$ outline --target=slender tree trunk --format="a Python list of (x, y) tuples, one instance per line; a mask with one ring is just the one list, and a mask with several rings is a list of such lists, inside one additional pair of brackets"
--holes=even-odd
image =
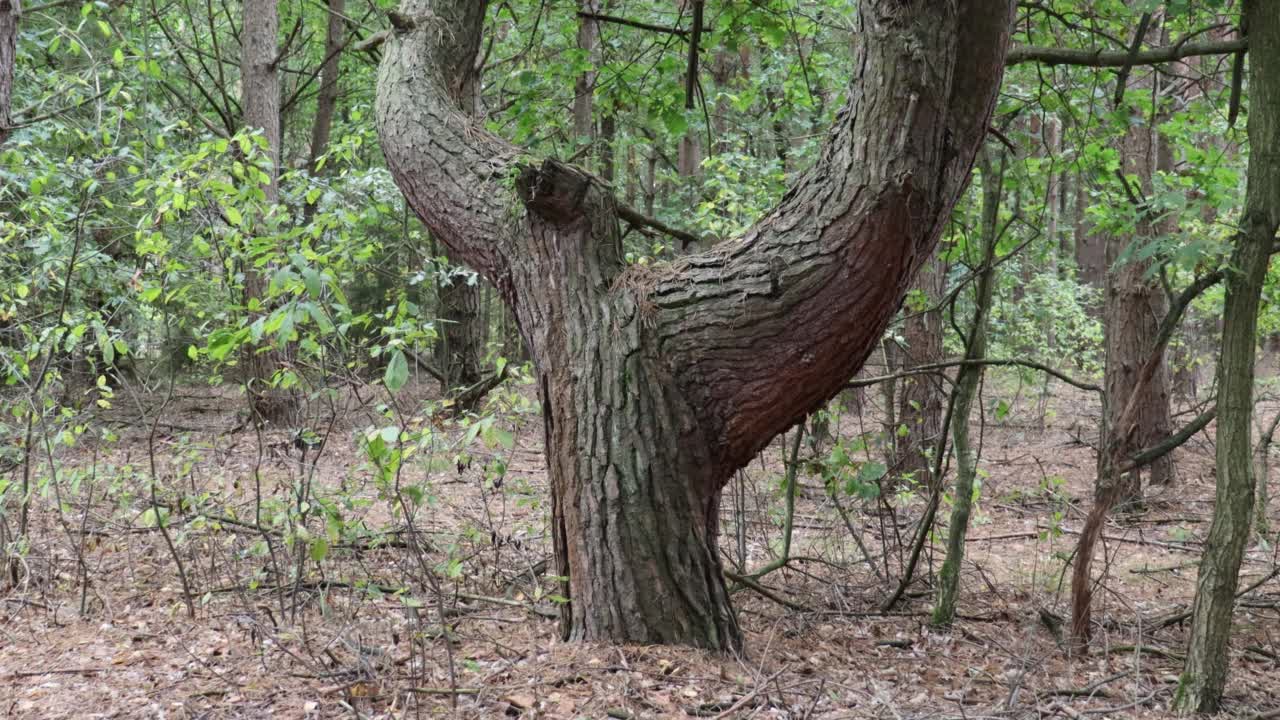
[(4, 144), (11, 131), (11, 103), (16, 57), (16, 49), (18, 26), (21, 14), (21, 0), (0, 0), (0, 145)]
[[(931, 623), (937, 627), (949, 627), (954, 619), (959, 590), (965, 543), (972, 507), (973, 486), (977, 473), (977, 461), (969, 435), (969, 418), (985, 366), (977, 364), (963, 366), (959, 371), (955, 390), (954, 413), (951, 424), (954, 450), (957, 463), (957, 476), (953, 499), (953, 507), (948, 528), (947, 552), (940, 574), (937, 600)], [(981, 270), (977, 282), (975, 308), (965, 354), (966, 360), (981, 360), (985, 358), (988, 317), (993, 293), (995, 272), (994, 261), (998, 235), (998, 218), (1002, 189), (1005, 157), (1001, 151), (998, 170), (984, 154), (980, 160), (983, 186)]]
[(1275, 434), (1280, 425), (1280, 414), (1277, 414), (1263, 434), (1257, 448), (1257, 472), (1255, 480), (1256, 491), (1254, 527), (1259, 538), (1264, 539), (1271, 533), (1270, 521), (1268, 513), (1269, 497), (1269, 487), (1271, 475), (1270, 447), (1274, 442)]
[(316, 114), (313, 122), (308, 164), (309, 172), (313, 175), (318, 174), (318, 161), (328, 147), (339, 90), (340, 61), (345, 39), (345, 0), (329, 0), (324, 61), (321, 70), (321, 83), (317, 100)]
[[(584, 16), (579, 18), (577, 41), (578, 49), (585, 54), (590, 67), (578, 75), (575, 82), (575, 95), (573, 109), (573, 127), (576, 140), (590, 144), (594, 142), (595, 135), (594, 116), (594, 94), (598, 64), (599, 22), (593, 18)], [(580, 11), (594, 15), (600, 14), (600, 0), (581, 0)]]
[[(688, 0), (692, 10), (692, 15), (685, 85), (685, 100), (684, 105), (687, 120), (695, 108), (696, 94), (699, 86), (700, 64), (700, 47), (704, 9), (704, 0)], [(690, 121), (679, 146), (678, 163), (680, 175), (685, 178), (692, 178), (700, 173), (703, 152), (700, 140), (700, 126)], [(685, 189), (692, 193), (691, 184)]]
[(1214, 513), (1200, 565), (1186, 661), (1174, 704), (1179, 710), (1212, 714), (1220, 708), (1228, 672), (1230, 635), (1241, 562), (1249, 538), (1254, 496), (1252, 469), (1251, 425), (1257, 321), (1261, 293), (1280, 220), (1280, 17), (1273, 4), (1264, 0), (1246, 0), (1243, 21), (1249, 36), (1249, 95), (1248, 136), (1250, 145), (1246, 199), (1226, 286), (1223, 329), (1218, 371), (1218, 408), (1216, 454), (1217, 480)]
[[(278, 176), (281, 156), (280, 83), (278, 66), (278, 16), (276, 0), (246, 0), (243, 4), (244, 21), (241, 36), (242, 50), (241, 73), (243, 120), (245, 127), (260, 130), (266, 140), (269, 158), (268, 179), (262, 187), (268, 214), (278, 201)], [(273, 377), (287, 362), (287, 352), (272, 347), (255, 351), (251, 348), (244, 355), (251, 404), (260, 421), (281, 424), (290, 422), (296, 410), (296, 402), (288, 392), (271, 386)], [(243, 265), (245, 305), (260, 307), (253, 313), (258, 316), (266, 313), (262, 305), (267, 299), (268, 277), (247, 260)], [(269, 217), (256, 217), (254, 227), (270, 229), (272, 222)]]
[(655, 213), (656, 197), (657, 192), (656, 177), (656, 168), (658, 160), (658, 152), (656, 147), (650, 147), (646, 161), (646, 170), (644, 188), (644, 199), (645, 211), (648, 216), (653, 217)]
[(616, 167), (616, 114), (611, 108), (601, 117), (598, 147), (600, 159), (601, 177), (607, 182), (611, 184), (615, 183)]
[(854, 64), (859, 74), (812, 171), (740, 241), (660, 267), (626, 265), (611, 189), (590, 175), (552, 159), (529, 165), (519, 149), (473, 126), (446, 91), (462, 57), (475, 57), (486, 4), (475, 0), (404, 0), (379, 67), (377, 122), (388, 167), (421, 219), (442, 241), (491, 279), (516, 312), (536, 369), (544, 416), (557, 574), (564, 576), (562, 616), (565, 637), (589, 641), (682, 643), (724, 650), (742, 645), (716, 549), (720, 492), (730, 477), (781, 431), (793, 426), (839, 392), (879, 339), (918, 267), (931, 252), (969, 175), (975, 151), (986, 134), (1007, 47), (1013, 7), (1009, 0), (928, 1), (866, 0), (858, 4), (863, 28), (893, 28), (893, 33), (867, 32)]

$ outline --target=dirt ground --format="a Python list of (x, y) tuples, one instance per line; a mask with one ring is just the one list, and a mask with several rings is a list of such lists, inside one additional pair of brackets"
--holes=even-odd
[[(33, 509), (32, 541), (15, 588), (0, 580), (0, 715), (16, 718), (491, 718), (930, 718), (1165, 717), (1181, 669), (1186, 623), (1165, 621), (1189, 607), (1213, 496), (1212, 436), (1203, 433), (1177, 452), (1179, 484), (1150, 490), (1144, 512), (1112, 519), (1095, 569), (1107, 568), (1104, 587), (1096, 593), (1097, 636), (1090, 654), (1072, 657), (1054, 630), (1067, 611), (1068, 561), (1091, 496), (1098, 411), (1094, 398), (1055, 383), (1043, 408), (1024, 390), (1007, 417), (981, 425), (983, 483), (967, 548), (960, 619), (949, 634), (929, 630), (929, 588), (920, 582), (892, 613), (878, 611), (894, 576), (926, 498), (906, 492), (885, 503), (848, 499), (851, 521), (873, 558), (867, 562), (816, 477), (801, 477), (793, 564), (763, 580), (776, 601), (746, 589), (734, 596), (748, 642), (744, 656), (726, 657), (678, 648), (569, 645), (558, 640), (554, 582), (543, 573), (549, 552), (540, 420), (525, 388), (506, 394), (496, 427), (510, 431), (515, 444), (453, 449), (448, 443), (466, 430), (446, 423), (438, 447), (405, 459), (397, 482), (422, 488), (427, 498), (411, 529), (357, 441), (371, 429), (445, 422), (428, 414), (400, 413), (373, 390), (314, 410), (310, 420), (327, 441), (304, 459), (288, 431), (257, 433), (240, 423), (242, 400), (231, 390), (181, 386), (152, 431), (120, 402), (111, 414), (119, 439), (49, 448), (39, 476), (51, 478)], [(1280, 578), (1250, 590), (1237, 609), (1227, 717), (1280, 717)], [(727, 565), (757, 567), (770, 559), (780, 536), (780, 442), (726, 489), (722, 545)], [(253, 510), (258, 491), (282, 508), (303, 482), (336, 504), (348, 529), (319, 562)], [(1249, 546), (1241, 586), (1267, 578), (1278, 565), (1274, 539)], [(148, 520), (153, 476), (161, 502), (173, 505), (167, 540)], [(846, 413), (838, 424), (843, 437), (874, 426), (874, 408), (864, 416)], [(189, 618), (174, 553), (183, 560), (195, 612)], [(926, 554), (925, 574), (941, 564), (941, 536)], [(303, 579), (275, 584), (299, 566)], [(325, 522), (314, 518), (307, 527), (320, 536)], [(419, 397), (394, 404), (417, 409)]]

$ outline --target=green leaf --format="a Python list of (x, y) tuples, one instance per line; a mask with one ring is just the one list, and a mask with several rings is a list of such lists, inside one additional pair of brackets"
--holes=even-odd
[(390, 391), (395, 392), (402, 388), (408, 380), (408, 369), (407, 360), (404, 354), (401, 350), (397, 349), (393, 354), (384, 374), (384, 382), (386, 386)]

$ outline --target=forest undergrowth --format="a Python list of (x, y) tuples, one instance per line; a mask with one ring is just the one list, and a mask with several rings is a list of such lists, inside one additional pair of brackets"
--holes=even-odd
[[(1092, 493), (1099, 406), (1091, 394), (1054, 384), (1043, 402), (1017, 392), (1016, 376), (993, 373), (987, 383), (1008, 383), (1018, 401), (975, 424), (983, 470), (967, 546), (958, 619), (950, 634), (930, 630), (931, 583), (946, 539), (931, 536), (917, 582), (893, 610), (881, 609), (898, 577), (926, 499), (910, 482), (841, 500), (824, 488), (824, 458), (879, 423), (874, 398), (831, 415), (831, 438), (796, 443), (794, 431), (776, 441), (726, 488), (721, 521), (722, 561), (737, 583), (734, 599), (747, 639), (745, 655), (722, 656), (681, 648), (566, 644), (559, 639), (557, 579), (551, 574), (541, 420), (528, 387), (513, 383), (490, 399), (499, 409), (477, 422), (452, 418), (431, 399), (435, 386), (411, 383), (391, 402), (377, 391), (336, 394), (310, 408), (313, 432), (252, 430), (239, 391), (191, 384), (98, 414), (95, 423), (119, 428), (114, 442), (47, 443), (20, 582), (0, 596), (0, 678), (5, 716), (34, 718), (151, 717), (940, 718), (1163, 717), (1178, 680), (1198, 557), (1213, 507), (1212, 426), (1177, 451), (1178, 486), (1149, 493), (1143, 509), (1111, 518), (1097, 565), (1106, 569), (1094, 610), (1099, 629), (1089, 654), (1072, 656), (1062, 635), (1069, 622), (1069, 560)], [(1228, 718), (1274, 718), (1280, 704), (1280, 570), (1274, 542), (1258, 541), (1245, 556), (1227, 699)], [(751, 571), (780, 565), (789, 462), (797, 478), (789, 562), (761, 577)], [(399, 432), (384, 432), (389, 416), (406, 428), (439, 427), (432, 447), (403, 447)], [(1280, 401), (1260, 404), (1262, 418), (1280, 411)]]

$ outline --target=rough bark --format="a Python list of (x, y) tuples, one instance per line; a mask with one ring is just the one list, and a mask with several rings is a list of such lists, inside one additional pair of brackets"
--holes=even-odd
[(1002, 71), (1012, 13), (1010, 0), (966, 0), (959, 2), (872, 0), (859, 4), (863, 32), (847, 106), (838, 114), (816, 166), (746, 236), (664, 266), (625, 266), (615, 203), (606, 185), (575, 168), (550, 160), (534, 166), (520, 161), (520, 150), (480, 128), (459, 108), (449, 83), (460, 57), (474, 57), (486, 3), (471, 0), (405, 0), (380, 65), (377, 101), (379, 131), (389, 167), (416, 212), (437, 237), (489, 279), (516, 312), (539, 379), (544, 416), (558, 574), (565, 575), (564, 633), (571, 639), (622, 642), (669, 642), (724, 649), (741, 645), (715, 545), (722, 485), (769, 441), (835, 395), (864, 360), (900, 303), (912, 275), (932, 250), (963, 186), (986, 131)]
[[(447, 248), (440, 254), (449, 270), (449, 279), (437, 283), (437, 315), (439, 319), (438, 338), (435, 350), (436, 363), (446, 379), (444, 390), (449, 391), (472, 387), (481, 381), (483, 375), (484, 331), (488, 318), (481, 311), (481, 286), (461, 264), (458, 257)], [(479, 120), (481, 105), (479, 94), (481, 80), (477, 46), (467, 63), (459, 62), (455, 67), (456, 76), (452, 78), (458, 106), (471, 117)]]
[(21, 0), (0, 0), (0, 146), (6, 141), (11, 131), (12, 120), (11, 115), (11, 101), (16, 58), (16, 45), (19, 21), (21, 14)]
[(1280, 16), (1269, 1), (1251, 0), (1244, 5), (1244, 21), (1249, 37), (1249, 83), (1250, 109), (1247, 129), (1250, 147), (1245, 205), (1226, 284), (1221, 352), (1218, 369), (1218, 417), (1216, 451), (1217, 482), (1214, 514), (1200, 565), (1186, 663), (1174, 704), (1181, 710), (1208, 713), (1218, 711), (1227, 679), (1231, 622), (1242, 559), (1249, 537), (1254, 494), (1251, 457), (1251, 424), (1257, 320), (1260, 296), (1280, 220)]
[(994, 260), (998, 236), (998, 218), (1005, 159), (1001, 153), (998, 170), (985, 155), (982, 160), (983, 195), (982, 216), (982, 256), (976, 291), (975, 308), (966, 345), (965, 360), (979, 363), (962, 366), (957, 379), (951, 428), (957, 465), (957, 475), (947, 539), (947, 552), (939, 577), (939, 588), (931, 623), (936, 627), (949, 627), (954, 619), (960, 586), (960, 573), (972, 506), (973, 485), (977, 474), (977, 459), (970, 440), (969, 417), (985, 367), (981, 362), (986, 354), (988, 317), (993, 295), (995, 272)]
[[(241, 36), (242, 50), (241, 73), (243, 123), (247, 128), (260, 130), (267, 142), (266, 151), (270, 160), (267, 180), (262, 187), (266, 207), (271, 208), (278, 200), (278, 179), (281, 151), (280, 102), (280, 82), (277, 64), (278, 46), (278, 16), (276, 0), (246, 0), (243, 4), (244, 22)], [(294, 399), (285, 391), (271, 387), (272, 377), (286, 363), (285, 353), (269, 347), (257, 350), (251, 349), (245, 354), (246, 375), (252, 407), (260, 422), (287, 423), (294, 413)], [(244, 266), (244, 294), (247, 305), (259, 304), (266, 299), (269, 276), (247, 261)], [(266, 218), (257, 218), (256, 222), (265, 227)]]

